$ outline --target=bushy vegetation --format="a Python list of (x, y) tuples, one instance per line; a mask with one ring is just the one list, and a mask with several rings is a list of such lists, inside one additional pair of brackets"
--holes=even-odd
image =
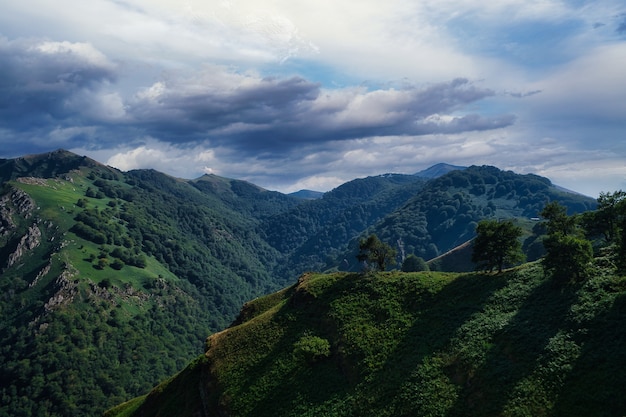
[[(225, 328), (236, 318), (241, 330), (263, 323), (259, 331), (270, 331), (271, 341), (261, 343), (268, 351), (254, 353), (250, 360), (264, 359), (246, 366), (234, 378), (265, 398), (262, 408), (270, 407), (276, 399), (273, 380), (292, 384), (299, 396), (297, 401), (285, 390), (287, 401), (306, 416), (308, 400), (324, 406), (312, 410), (340, 409), (367, 397), (377, 402), (360, 380), (393, 356), (395, 332), (409, 331), (420, 306), (455, 277), (437, 272), (418, 285), (410, 273), (406, 282), (391, 273), (382, 280), (396, 283), (383, 289), (375, 276), (336, 274), (324, 279), (303, 279), (299, 286), (258, 299), (254, 298), (288, 286), (305, 270), (361, 270), (356, 256), (359, 238), (375, 234), (399, 254), (397, 260), (405, 270), (428, 269), (424, 261), (472, 237), (479, 219), (490, 216), (500, 218), (533, 215), (549, 201), (558, 200), (573, 213), (593, 207), (593, 200), (557, 191), (545, 178), (504, 173), (491, 167), (474, 167), (430, 181), (407, 175), (385, 175), (348, 182), (317, 200), (306, 201), (271, 192), (241, 181), (207, 175), (194, 181), (176, 179), (152, 170), (121, 172), (62, 150), (48, 154), (0, 161), (1, 200), (0, 249), (0, 415), (99, 415), (103, 409), (146, 392), (147, 388), (179, 369), (202, 352), (200, 339)], [(611, 236), (593, 247), (607, 268), (620, 264), (624, 227), (603, 229), (591, 214), (580, 221), (588, 234)], [(175, 379), (167, 381), (145, 401), (160, 406), (156, 398), (167, 391), (176, 395), (168, 410), (191, 410), (185, 404), (200, 395)], [(545, 226), (519, 217), (514, 221), (524, 229), (524, 250), (539, 257), (544, 255)], [(202, 358), (181, 372), (201, 381), (211, 363)], [(307, 386), (305, 380), (322, 368), (330, 386)], [(282, 352), (286, 353), (269, 376), (262, 376), (270, 361), (269, 351)], [(315, 307), (311, 299), (335, 297), (338, 304)], [(607, 194), (600, 216), (609, 215), (615, 199)], [(243, 398), (237, 410), (253, 407), (258, 398)], [(445, 261), (429, 263), (434, 269), (465, 264)], [(337, 403), (324, 401), (333, 386), (337, 389)], [(227, 405), (240, 387), (220, 398)], [(134, 401), (124, 406), (126, 415), (142, 401)], [(370, 342), (380, 340), (381, 347), (363, 345), (361, 337)], [(245, 351), (254, 340), (232, 347)], [(356, 308), (353, 318), (340, 304)], [(368, 324), (370, 319), (385, 319), (385, 324)], [(339, 396), (351, 392), (354, 396), (344, 402)], [(262, 377), (262, 382), (251, 382), (250, 375)], [(417, 304), (395, 310), (406, 301)], [(220, 346), (218, 332), (211, 345)], [(421, 298), (422, 285), (430, 295)], [(394, 284), (403, 288), (396, 297)], [(232, 329), (221, 335), (231, 339)], [(624, 218), (610, 217), (619, 225)]]
[[(0, 291), (0, 336), (0, 415), (22, 416), (41, 415), (99, 415), (104, 409), (145, 392), (158, 381), (180, 369), (202, 351), (202, 340), (210, 333), (224, 328), (235, 318), (244, 301), (285, 286), (285, 282), (269, 273), (278, 258), (277, 252), (261, 240), (255, 229), (256, 221), (228, 208), (220, 195), (153, 171), (120, 172), (66, 152), (57, 152), (47, 156), (0, 162), (3, 179), (3, 218), (8, 222), (0, 235)], [(17, 264), (7, 267), (8, 260), (30, 228), (36, 228), (42, 234), (32, 250), (26, 250)], [(16, 190), (24, 190), (33, 201), (31, 211), (22, 214), (10, 197)], [(254, 205), (255, 190), (239, 186), (235, 180), (227, 182), (248, 205)], [(266, 201), (266, 216), (276, 201), (292, 200), (277, 193), (265, 193), (256, 187), (260, 201)], [(34, 176), (15, 181), (19, 176)]]
[[(186, 416), (204, 406), (208, 414), (227, 409), (230, 416), (457, 416), (582, 415), (589, 416), (622, 415), (626, 410), (626, 401), (621, 393), (626, 377), (620, 370), (626, 365), (626, 354), (621, 343), (626, 335), (626, 324), (620, 319), (626, 297), (625, 279), (601, 268), (584, 283), (565, 286), (544, 274), (540, 263), (531, 263), (499, 275), (435, 273), (401, 273), (308, 275), (249, 320), (209, 338), (206, 357), (194, 364), (195, 375), (202, 375), (205, 392)], [(175, 400), (167, 394), (167, 386), (161, 386), (134, 415), (157, 416), (161, 405)], [(327, 341), (330, 353), (315, 356), (316, 360), (304, 360), (293, 352), (325, 350)], [(185, 385), (187, 376), (182, 374), (165, 384)]]
[(473, 242), (473, 252), (472, 261), (476, 263), (478, 268), (482, 268), (490, 271), (496, 268), (500, 273), (505, 266), (510, 266), (518, 264), (525, 259), (519, 239), (523, 232), (521, 227), (514, 225), (512, 221), (483, 220), (478, 223), (476, 231), (477, 235)]

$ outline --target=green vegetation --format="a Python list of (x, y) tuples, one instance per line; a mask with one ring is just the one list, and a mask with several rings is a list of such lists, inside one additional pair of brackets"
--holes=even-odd
[(489, 271), (496, 269), (501, 273), (505, 265), (511, 266), (520, 263), (524, 260), (524, 256), (521, 243), (519, 239), (523, 233), (521, 227), (514, 225), (512, 221), (484, 220), (479, 222), (476, 230), (477, 235), (473, 242), (473, 250), (472, 261), (478, 264), (479, 267)]
[[(518, 175), (488, 167), (473, 167), (430, 180), (408, 175), (384, 175), (351, 181), (315, 200), (304, 200), (265, 190), (245, 182), (208, 175), (192, 181), (176, 179), (149, 169), (124, 173), (62, 150), (52, 153), (0, 161), (0, 415), (27, 416), (99, 415), (111, 406), (144, 394), (153, 385), (180, 370), (180, 377), (167, 380), (144, 401), (172, 414), (197, 400), (209, 404), (218, 397), (205, 398), (185, 384), (182, 377), (206, 381), (208, 393), (217, 393), (222, 404), (236, 404), (238, 412), (259, 406), (253, 396), (232, 402), (234, 397), (248, 390), (264, 397), (262, 407), (270, 407), (279, 397), (271, 391), (283, 382), (296, 388), (297, 400), (283, 387), (286, 405), (306, 416), (309, 402), (325, 405), (310, 410), (346, 409), (362, 400), (383, 402), (368, 382), (381, 383), (398, 375), (384, 372), (381, 361), (391, 364), (394, 353), (412, 350), (394, 337), (403, 334), (426, 338), (418, 348), (418, 359), (403, 359), (418, 375), (435, 369), (429, 359), (441, 345), (435, 328), (448, 320), (445, 305), (435, 306), (431, 298), (462, 282), (506, 286), (508, 271), (496, 282), (482, 275), (426, 274), (353, 274), (310, 275), (295, 286), (289, 286), (304, 271), (361, 271), (357, 258), (360, 239), (374, 234), (389, 245), (382, 267), (401, 261), (403, 270), (426, 270), (425, 259), (433, 270), (473, 271), (467, 242), (474, 237), (477, 224), (485, 218), (510, 219), (523, 230), (523, 250), (531, 261), (545, 255), (546, 225), (531, 219), (550, 201), (558, 201), (574, 214), (596, 207), (594, 200), (557, 190), (546, 178)], [(625, 252), (623, 194), (606, 194), (597, 213), (575, 218), (577, 226), (593, 244), (594, 256), (608, 272), (622, 264)], [(232, 371), (214, 364), (228, 364), (258, 341), (232, 338), (233, 334), (258, 325), (269, 341), (258, 342), (264, 351), (251, 351), (250, 364), (232, 363), (237, 373), (224, 395), (212, 388), (216, 380), (204, 378), (222, 370), (228, 382)], [(234, 327), (209, 339), (214, 360), (200, 356), (204, 337), (234, 322)], [(453, 313), (470, 318), (454, 308), (464, 305), (472, 311), (480, 300), (470, 296), (466, 303), (460, 297), (452, 301)], [(320, 369), (329, 385), (304, 383)], [(584, 287), (596, 271), (591, 269), (571, 284)], [(619, 279), (599, 285), (606, 291), (621, 291)], [(123, 404), (125, 416), (141, 405), (142, 399)], [(221, 351), (221, 336), (237, 344)], [(438, 257), (463, 242), (466, 249)], [(164, 408), (160, 397), (172, 395), (170, 408)], [(438, 396), (451, 388), (442, 383)], [(557, 276), (548, 269), (550, 283)], [(449, 363), (432, 356), (434, 363)], [(421, 333), (412, 333), (413, 323)], [(275, 362), (272, 351), (281, 355)]]
[(413, 254), (409, 254), (403, 262), (401, 268), (401, 272), (412, 272), (427, 271), (430, 269), (427, 263), (421, 258)]
[(285, 256), (285, 262), (276, 269), (278, 275), (301, 273), (308, 270), (349, 269), (357, 271), (362, 267), (356, 260), (356, 249), (360, 235), (367, 236), (366, 232), (368, 228), (399, 208), (422, 189), (426, 180), (410, 175), (389, 174), (350, 181), (325, 194), (320, 199), (305, 201), (290, 209), (264, 219), (260, 225), (267, 242)]
[(229, 208), (235, 198), (245, 199), (249, 206), (266, 201), (265, 215), (272, 213), (271, 205), (292, 207), (291, 198), (256, 188), (248, 189), (229, 179), (219, 195), (153, 171), (120, 172), (64, 151), (47, 155), (0, 162), (2, 180), (0, 216), (0, 296), (0, 415), (22, 416), (39, 415), (100, 415), (106, 408), (146, 392), (154, 384), (177, 371), (202, 351), (202, 340), (212, 332), (226, 327), (236, 316), (244, 301), (284, 286), (284, 280), (274, 278), (269, 271), (279, 256), (255, 232), (257, 222)]
[[(561, 191), (552, 185), (548, 179), (533, 175), (521, 175), (487, 166), (473, 166), (461, 171), (454, 171), (430, 181), (416, 194), (397, 210), (387, 216), (368, 230), (368, 234), (375, 233), (384, 242), (401, 242), (405, 254), (414, 254), (428, 261), (474, 238), (478, 222), (487, 219), (527, 219), (528, 225), (518, 224), (529, 228), (533, 226), (530, 219), (538, 217), (545, 205), (551, 201), (558, 201), (573, 214), (591, 210), (596, 207), (596, 202), (587, 197)], [(524, 246), (529, 250), (526, 254), (529, 260), (539, 258), (531, 254), (533, 247)]]
[(370, 270), (374, 268), (379, 271), (385, 271), (388, 266), (392, 266), (396, 263), (395, 259), (397, 251), (387, 244), (380, 241), (376, 235), (371, 235), (367, 238), (362, 239), (359, 243), (359, 253), (357, 256), (358, 261), (366, 264), (365, 269)]
[[(271, 296), (272, 304), (263, 299), (252, 302), (264, 305), (255, 316), (208, 338), (206, 356), (196, 361), (188, 370), (158, 387), (136, 411), (124, 415), (161, 416), (180, 386), (205, 388), (177, 416), (189, 416), (201, 409), (208, 415), (218, 415), (220, 410), (234, 417), (243, 416), (515, 416), (624, 415), (626, 404), (622, 391), (626, 377), (619, 369), (626, 367), (626, 354), (621, 343), (626, 334), (626, 325), (620, 314), (626, 306), (626, 280), (600, 267), (586, 282), (565, 287), (544, 274), (540, 264), (532, 263), (495, 275), (475, 273), (459, 274), (428, 272), (414, 273), (386, 272), (364, 276), (346, 273), (304, 275), (292, 288)], [(304, 353), (315, 360), (301, 360)], [(120, 415), (111, 410), (107, 417)]]
[(579, 281), (587, 276), (593, 256), (592, 243), (584, 238), (584, 232), (579, 226), (579, 217), (566, 215), (566, 208), (555, 202), (550, 202), (544, 209), (541, 214), (547, 221), (547, 230), (548, 234), (544, 242), (546, 253), (543, 263), (545, 270), (555, 277), (563, 281), (570, 280)]

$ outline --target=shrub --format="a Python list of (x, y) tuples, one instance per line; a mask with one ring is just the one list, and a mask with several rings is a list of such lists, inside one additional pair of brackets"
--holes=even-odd
[(330, 345), (329, 341), (320, 337), (307, 334), (301, 337), (294, 345), (294, 355), (299, 358), (302, 359), (308, 363), (313, 363), (319, 360), (330, 356)]

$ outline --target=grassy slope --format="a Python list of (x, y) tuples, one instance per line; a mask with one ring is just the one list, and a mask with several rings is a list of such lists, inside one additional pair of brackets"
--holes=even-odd
[[(390, 273), (368, 276), (353, 274), (308, 275), (283, 292), (248, 303), (243, 310), (240, 324), (209, 337), (206, 357), (201, 357), (178, 376), (160, 385), (142, 406), (140, 399), (132, 403), (137, 413), (122, 405), (107, 416), (126, 415), (158, 416), (180, 402), (186, 404), (177, 415), (192, 415), (193, 409), (214, 412), (218, 407), (232, 416), (465, 416), (570, 415), (605, 416), (626, 414), (626, 400), (624, 396), (626, 357), (626, 323), (622, 317), (626, 307), (626, 279), (601, 273), (583, 284), (563, 288), (544, 278), (539, 264), (528, 264), (500, 275), (435, 273)], [(302, 341), (315, 337), (329, 341), (329, 354), (302, 356)]]
[[(87, 198), (84, 193), (88, 187), (97, 189), (87, 177), (87, 172), (74, 171), (59, 179), (10, 181), (5, 184), (26, 191), (35, 202), (34, 216), (26, 220), (16, 218), (20, 229), (35, 221), (42, 232), (41, 244), (23, 257), (17, 265), (2, 272), (0, 288), (4, 294), (14, 291), (18, 296), (4, 296), (0, 305), (2, 313), (0, 345), (0, 357), (2, 364), (0, 391), (5, 400), (0, 408), (0, 415), (34, 415), (44, 411), (49, 415), (97, 415), (114, 404), (145, 391), (158, 381), (180, 369), (202, 349), (202, 339), (208, 332), (206, 307), (180, 286), (181, 280), (153, 257), (146, 257), (146, 268), (124, 265), (119, 271), (109, 267), (97, 269), (91, 256), (99, 257), (104, 246), (83, 239), (68, 230), (75, 223), (74, 216), (83, 210), (75, 205), (79, 199), (84, 199), (90, 209), (108, 210), (111, 198)], [(55, 281), (64, 271), (72, 271), (71, 279), (76, 285), (74, 297), (62, 292), (61, 304), (48, 311), (42, 307), (54, 294), (62, 291)], [(47, 264), (51, 270), (34, 285), (28, 285)], [(111, 286), (107, 288), (96, 285), (106, 281)], [(108, 221), (113, 224), (118, 220), (112, 216)], [(129, 186), (118, 180), (120, 187)]]

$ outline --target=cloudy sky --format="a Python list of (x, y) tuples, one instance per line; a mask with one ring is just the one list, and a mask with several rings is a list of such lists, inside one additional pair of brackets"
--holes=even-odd
[(290, 192), (305, 188), (325, 191), (354, 178), (391, 172), (414, 173), (439, 162), (461, 165), (494, 165), (502, 169), (547, 176), (559, 185), (596, 197), (599, 192), (626, 189), (626, 6), (622, 0), (453, 0), (92, 0), (0, 0), (0, 159), (64, 148), (122, 169), (153, 168), (178, 177), (194, 178), (206, 173), (247, 180), (272, 190)]

